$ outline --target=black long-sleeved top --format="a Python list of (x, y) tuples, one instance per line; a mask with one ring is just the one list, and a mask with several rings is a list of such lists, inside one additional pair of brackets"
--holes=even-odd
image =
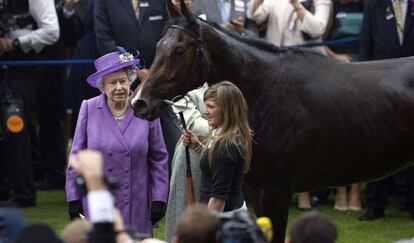
[(209, 149), (206, 150), (202, 156), (200, 162), (200, 166), (202, 174), (201, 178), (200, 195), (200, 202), (204, 203), (208, 203), (209, 199), (212, 197), (223, 199), (226, 201), (224, 212), (241, 208), (244, 202), (244, 198), (242, 189), (243, 179), (243, 170), (245, 162), (245, 158), (242, 154), (242, 150), (235, 145), (229, 145), (227, 149), (223, 146), (219, 145), (214, 154), (211, 169), (209, 164), (208, 157)]

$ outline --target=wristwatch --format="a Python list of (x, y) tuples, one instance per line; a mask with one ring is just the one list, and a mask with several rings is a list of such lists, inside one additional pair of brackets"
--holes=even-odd
[(13, 48), (15, 49), (19, 49), (20, 47), (20, 42), (18, 38), (15, 38), (12, 43)]

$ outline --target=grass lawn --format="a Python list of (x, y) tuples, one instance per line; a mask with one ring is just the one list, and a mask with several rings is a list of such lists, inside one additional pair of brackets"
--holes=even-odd
[[(333, 210), (333, 201), (326, 204), (318, 205), (316, 209), (328, 215), (337, 224), (339, 231), (339, 243), (388, 243), (399, 239), (410, 238), (414, 237), (414, 221), (410, 218), (408, 212), (401, 212), (391, 205), (386, 211), (386, 218), (370, 222), (359, 222), (358, 217), (362, 212), (340, 212)], [(38, 192), (38, 198), (37, 207), (25, 209), (23, 211), (27, 218), (32, 222), (43, 222), (52, 226), (57, 232), (61, 232), (65, 225), (69, 222), (67, 214), (67, 210), (63, 191), (54, 191), (52, 192)], [(157, 238), (163, 239), (164, 235), (164, 222), (160, 222), (156, 227), (154, 231)], [(293, 207), (291, 208), (289, 216), (289, 226), (295, 217), (302, 213)]]

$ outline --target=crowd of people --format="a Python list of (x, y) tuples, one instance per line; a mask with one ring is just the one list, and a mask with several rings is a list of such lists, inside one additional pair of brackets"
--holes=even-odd
[[(19, 66), (5, 66), (0, 69), (1, 94), (0, 207), (30, 207), (36, 205), (36, 190), (65, 188), (69, 215), (73, 221), (67, 231), (85, 230), (78, 234), (64, 233), (60, 239), (44, 225), (22, 230), (22, 235), (40, 231), (60, 242), (76, 242), (64, 238), (83, 235), (82, 242), (132, 242), (131, 234), (125, 232), (126, 227), (151, 237), (153, 225), (166, 215), (165, 238), (167, 242), (219, 242), (220, 220), (215, 212), (230, 213), (247, 211), (242, 185), (244, 175), (249, 169), (254, 138), (247, 119), (247, 105), (242, 93), (230, 80), (191, 91), (164, 111), (159, 119), (148, 121), (137, 118), (128, 103), (129, 95), (147, 76), (155, 55), (156, 44), (161, 37), (164, 25), (168, 19), (167, 4), (177, 8), (183, 7), (179, 0), (145, 0), (41, 0), (0, 1), (0, 61), (64, 59), (97, 59), (93, 64), (62, 66), (35, 65)], [(324, 46), (310, 48), (338, 62), (366, 61), (410, 56), (414, 56), (414, 0), (184, 0), (185, 4), (196, 17), (219, 24), (239, 35), (262, 39), (278, 46), (299, 46), (347, 37), (359, 37), (359, 43), (341, 43), (332, 47)], [(395, 200), (400, 208), (407, 211), (414, 220), (414, 166), (391, 177), (367, 184), (365, 193), (366, 211), (359, 219), (365, 221), (384, 217), (389, 198)], [(289, 242), (335, 242), (337, 235), (336, 226), (325, 217), (316, 213), (304, 216), (293, 225)], [(358, 184), (336, 188), (334, 209), (342, 211), (361, 210), (360, 188)], [(321, 191), (298, 193), (298, 208), (306, 211), (327, 198), (330, 189)], [(196, 201), (205, 204), (187, 208), (187, 152), (191, 162), (192, 184)], [(315, 241), (305, 241), (308, 232), (316, 232), (320, 236), (309, 236)], [(180, 111), (185, 116), (186, 130), (180, 120)], [(111, 179), (116, 180), (116, 190), (109, 186)], [(77, 183), (83, 177), (87, 190)], [(25, 242), (17, 234), (16, 242)], [(70, 158), (65, 154), (69, 143)], [(316, 222), (324, 227), (314, 227)], [(89, 221), (79, 220), (85, 216)]]

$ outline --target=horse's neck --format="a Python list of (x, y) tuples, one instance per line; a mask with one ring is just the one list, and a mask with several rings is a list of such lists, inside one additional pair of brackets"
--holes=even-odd
[(227, 36), (220, 32), (211, 30), (205, 35), (206, 43), (208, 43), (207, 49), (210, 61), (211, 70), (208, 82), (211, 84), (226, 80), (233, 82), (240, 88), (245, 95), (251, 94), (253, 90), (259, 91), (257, 84), (257, 78), (260, 77), (260, 70), (263, 70), (265, 64), (267, 63), (263, 61), (266, 55), (273, 56), (270, 54), (247, 45), (247, 44)]

